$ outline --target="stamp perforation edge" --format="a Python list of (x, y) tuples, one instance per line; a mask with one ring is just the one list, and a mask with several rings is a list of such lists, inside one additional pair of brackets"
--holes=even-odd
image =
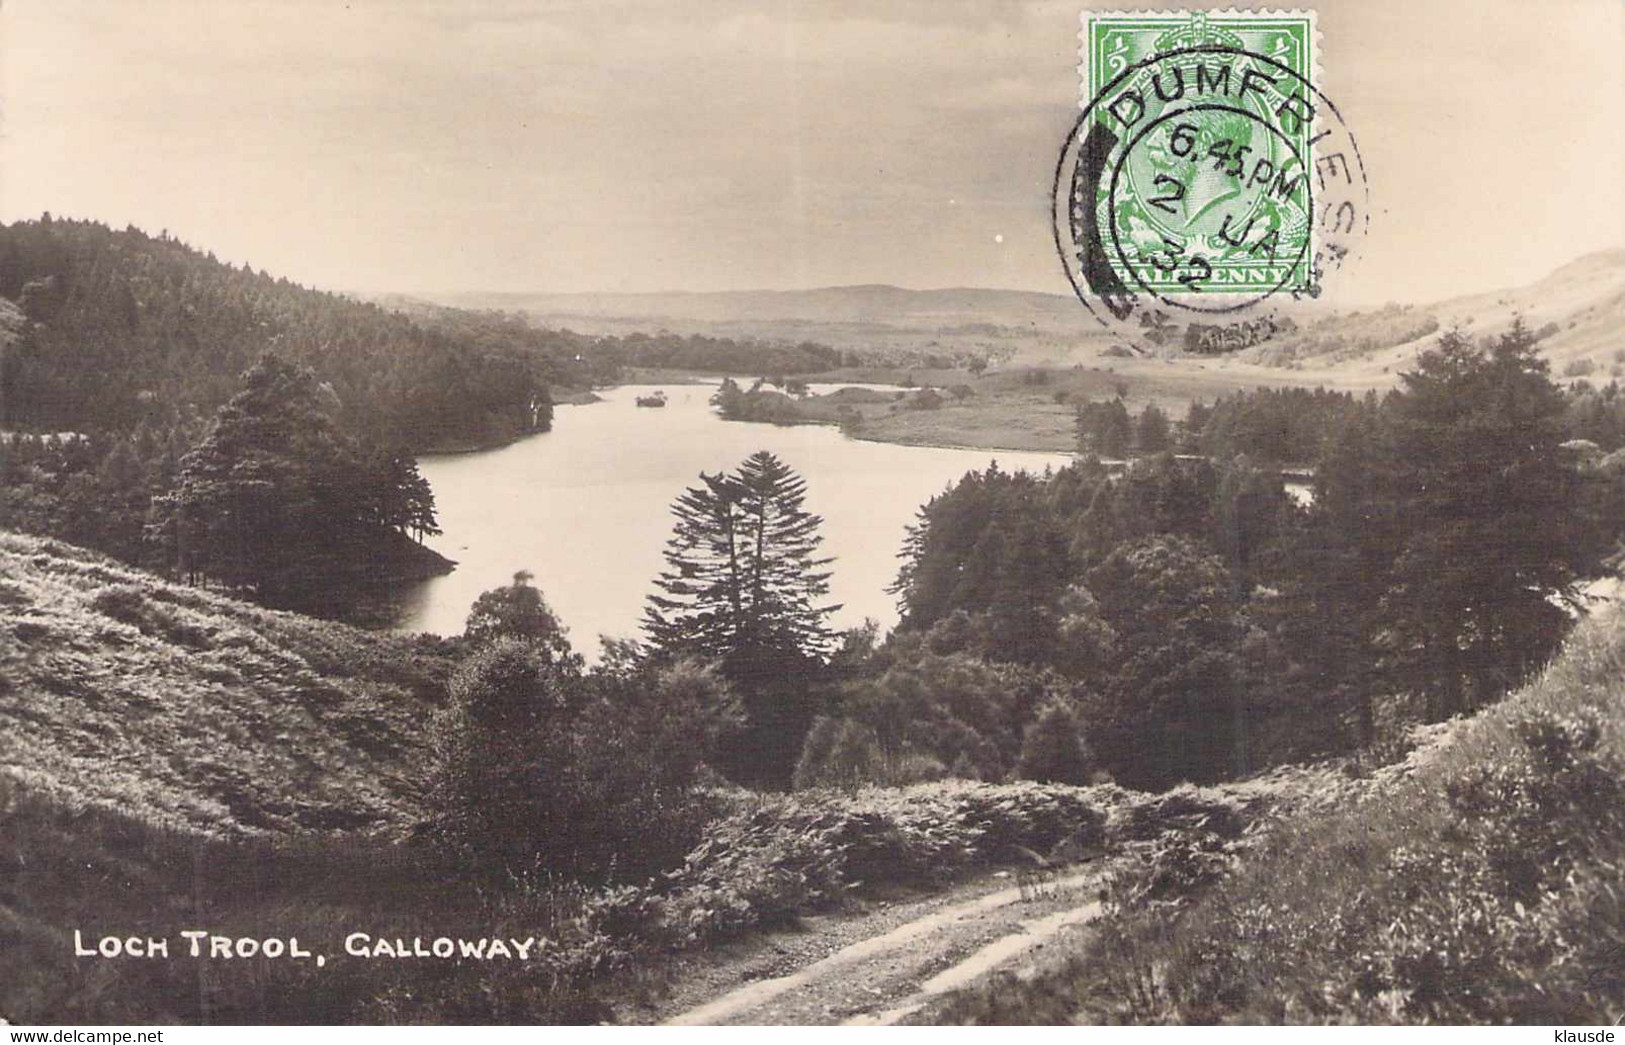
[[(1131, 19), (1138, 18), (1177, 18), (1200, 12), (1210, 17), (1265, 20), (1276, 18), (1306, 19), (1310, 30), (1311, 44), (1309, 52), (1310, 85), (1323, 91), (1321, 60), (1324, 38), (1319, 26), (1316, 8), (1270, 8), (1240, 9), (1231, 7), (1211, 10), (1134, 8), (1080, 9), (1076, 71), (1078, 76), (1079, 94), (1077, 103), (1080, 110), (1087, 108), (1090, 100), (1088, 76), (1089, 66), (1089, 21), (1090, 17)], [(1318, 113), (1315, 122), (1321, 122)]]

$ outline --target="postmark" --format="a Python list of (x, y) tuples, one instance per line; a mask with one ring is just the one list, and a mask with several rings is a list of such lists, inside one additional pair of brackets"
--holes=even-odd
[(1370, 223), (1369, 189), (1357, 144), (1336, 106), (1318, 89), (1317, 36), (1313, 12), (1225, 12), (1085, 13), (1082, 37), (1083, 110), (1066, 141), (1056, 168), (1054, 198), (1055, 243), (1076, 294), (1102, 323), (1154, 335), (1181, 320), (1192, 351), (1209, 352), (1245, 344), (1278, 322), (1272, 306), (1320, 294), (1327, 280), (1348, 263)]

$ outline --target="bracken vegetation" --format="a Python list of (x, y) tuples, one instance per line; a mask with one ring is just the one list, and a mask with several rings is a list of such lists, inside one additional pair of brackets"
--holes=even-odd
[(434, 638), (410, 639), (369, 633), (296, 615), (268, 611), (158, 578), (54, 541), (0, 532), (0, 711), (6, 772), (76, 805), (120, 810), (144, 820), (223, 836), (300, 829), (398, 829), (417, 814), (410, 779), (423, 752), (423, 729), (431, 709), (444, 701), (455, 648)]

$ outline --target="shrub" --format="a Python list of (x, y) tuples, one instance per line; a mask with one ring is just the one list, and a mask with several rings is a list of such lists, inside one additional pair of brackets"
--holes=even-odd
[(450, 703), (432, 719), (433, 760), (428, 793), (434, 831), (443, 841), (494, 874), (525, 874), (541, 869), (573, 872), (590, 878), (644, 876), (676, 866), (697, 841), (713, 808), (696, 787), (705, 761), (718, 741), (742, 722), (734, 693), (713, 670), (687, 661), (625, 675), (578, 679), (534, 644), (501, 637), (473, 655), (452, 680)]
[(90, 600), (91, 608), (110, 618), (135, 627), (143, 633), (194, 649), (205, 649), (211, 645), (208, 629), (190, 622), (175, 608), (149, 599), (148, 594), (139, 585), (119, 583), (100, 592)]
[(1093, 759), (1083, 736), (1082, 724), (1070, 703), (1053, 699), (1040, 710), (1035, 720), (1026, 727), (1016, 772), (1019, 777), (1045, 783), (1083, 784), (1088, 780)]
[(813, 787), (854, 787), (877, 779), (882, 756), (878, 739), (872, 729), (851, 720), (822, 717), (816, 719), (806, 740), (793, 777), (793, 784), (798, 789)]
[[(1062, 688), (1057, 677), (1018, 666), (991, 664), (961, 649), (983, 640), (984, 622), (957, 612), (937, 624), (928, 635), (888, 644), (885, 654), (892, 663), (879, 678), (855, 680), (841, 687), (843, 713), (874, 730), (884, 754), (895, 757), (911, 752), (929, 756), (944, 766), (970, 764), (977, 779), (1003, 779), (1019, 757), (1023, 729), (1035, 708)], [(940, 656), (932, 647), (954, 651)]]
[(125, 584), (108, 588), (92, 598), (90, 605), (94, 610), (117, 621), (137, 626), (143, 621), (146, 609), (146, 599), (141, 589), (137, 585)]
[(438, 835), (453, 847), (505, 871), (528, 871), (546, 851), (559, 825), (551, 814), (557, 811), (551, 793), (566, 745), (567, 697), (540, 650), (515, 638), (498, 638), (470, 657), (452, 679), (450, 703), (434, 715), (430, 727), (432, 766), (427, 795)]
[(698, 841), (716, 810), (698, 786), (706, 761), (721, 739), (739, 731), (744, 719), (733, 691), (714, 669), (683, 661), (629, 682), (601, 688), (572, 723), (563, 790), (554, 799), (569, 825), (569, 854), (549, 853), (555, 863), (617, 878), (639, 878), (678, 866)]
[(820, 787), (853, 789), (864, 785), (903, 786), (942, 779), (948, 772), (940, 760), (930, 755), (910, 750), (889, 754), (883, 751), (875, 731), (868, 726), (850, 719), (819, 717), (809, 732), (793, 777), (793, 786), (798, 790)]
[(869, 883), (939, 882), (972, 868), (1011, 859), (1016, 845), (1048, 850), (1060, 842), (1088, 847), (1104, 839), (1103, 802), (1117, 797), (1109, 792), (1060, 786), (936, 783), (903, 788), (867, 788), (843, 794), (832, 790), (811, 790), (786, 796), (735, 798), (736, 809), (708, 825), (704, 837), (677, 870), (646, 886), (608, 889), (588, 903), (588, 931), (665, 947), (680, 947), (712, 942), (840, 903), (845, 896)]
[(580, 671), (582, 659), (572, 651), (567, 636), (567, 630), (555, 617), (541, 592), (529, 584), (534, 575), (523, 569), (514, 575), (512, 584), (482, 593), (472, 606), (465, 625), (465, 637), (472, 646), (483, 646), (503, 637), (521, 640), (535, 645), (548, 662), (572, 671)]

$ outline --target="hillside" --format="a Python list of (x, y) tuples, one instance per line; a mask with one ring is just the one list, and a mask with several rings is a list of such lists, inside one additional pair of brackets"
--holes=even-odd
[(449, 310), (431, 317), (411, 318), (353, 299), (304, 287), (246, 266), (237, 268), (169, 236), (47, 216), (0, 228), (0, 429), (115, 432), (175, 430), (212, 413), (237, 390), (238, 377), (268, 351), (313, 369), (331, 391), (338, 419), (352, 435), (377, 445), (418, 451), (507, 441), (524, 432), (547, 429), (548, 386), (569, 382), (571, 366), (564, 351), (521, 323)]
[(420, 761), (423, 720), (443, 696), (453, 662), (438, 646), (265, 610), (194, 588), (179, 586), (58, 542), (0, 531), (0, 771), (39, 793), (75, 807), (112, 809), (147, 822), (209, 835), (282, 834), (343, 828), (398, 834), (415, 819), (412, 772)]
[(469, 307), (524, 311), (536, 316), (573, 317), (579, 319), (630, 319), (717, 322), (797, 321), (812, 324), (889, 324), (905, 326), (972, 324), (997, 324), (1012, 317), (1062, 326), (1079, 325), (1076, 304), (1071, 297), (1055, 294), (982, 288), (912, 289), (880, 284), (779, 291), (725, 291), (702, 293), (463, 294), (446, 296), (446, 302)]
[[(461, 294), (442, 297), (444, 304), (522, 312), (533, 325), (607, 336), (667, 330), (672, 336), (748, 338), (783, 345), (809, 340), (832, 346), (871, 370), (865, 375), (851, 368), (829, 375), (834, 380), (901, 380), (901, 370), (937, 371), (925, 381), (949, 385), (967, 380), (963, 368), (975, 358), (991, 362), (995, 369), (1093, 367), (1131, 377), (1167, 408), (1257, 385), (1323, 387), (1360, 393), (1392, 387), (1403, 369), (1443, 330), (1459, 324), (1475, 337), (1500, 333), (1517, 314), (1542, 335), (1542, 349), (1557, 376), (1603, 382), (1625, 373), (1619, 330), (1625, 327), (1625, 249), (1586, 255), (1530, 285), (1431, 302), (1396, 303), (1365, 309), (1334, 308), (1314, 301), (1272, 303), (1270, 311), (1285, 327), (1270, 339), (1227, 354), (1190, 356), (1184, 349), (1187, 316), (1173, 315), (1168, 336), (1156, 344), (1101, 326), (1067, 295), (969, 288), (914, 290), (891, 286), (831, 287), (800, 291), (616, 294)], [(1038, 449), (1056, 449), (1067, 443), (1056, 422), (1027, 426), (1000, 406), (971, 402), (951, 416), (911, 414), (870, 429), (865, 436), (889, 441)], [(413, 314), (434, 309), (426, 301), (396, 296), (385, 303)], [(1123, 346), (1135, 338), (1143, 356), (1134, 356)], [(1026, 407), (1046, 409), (1037, 399)]]
[(1603, 381), (1625, 374), (1625, 356), (1616, 356), (1625, 346), (1625, 251), (1620, 249), (1585, 255), (1532, 284), (1427, 303), (1391, 304), (1372, 310), (1298, 310), (1299, 329), (1236, 354), (1235, 361), (1329, 373), (1354, 382), (1397, 372), (1441, 330), (1460, 326), (1476, 337), (1500, 333), (1519, 315), (1531, 329), (1541, 332), (1543, 355), (1551, 362), (1554, 375), (1565, 377), (1589, 376)]
[(1404, 764), (1378, 773), (1335, 808), (1292, 812), (1273, 828), (1258, 852), (1227, 867), (1228, 877), (1206, 890), (1190, 864), (1172, 860), (1120, 875), (1108, 891), (1107, 918), (1022, 979), (993, 982), (951, 997), (925, 1017), (938, 1023), (1281, 1023), (1610, 1024), (1625, 1010), (1625, 900), (1617, 890), (1625, 860), (1625, 618), (1612, 606), (1580, 625), (1548, 669), (1528, 686), (1475, 716), (1444, 725)]

